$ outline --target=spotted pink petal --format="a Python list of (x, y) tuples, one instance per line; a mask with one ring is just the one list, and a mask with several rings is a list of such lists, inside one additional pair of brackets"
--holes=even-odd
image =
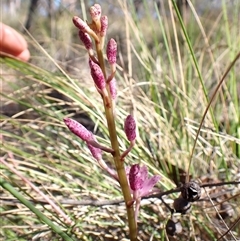
[(158, 175), (154, 175), (156, 176), (152, 176), (151, 178), (145, 180), (145, 183), (144, 181), (143, 186), (141, 192), (141, 197), (148, 195), (149, 193), (157, 182), (160, 180), (160, 176)]
[(66, 125), (73, 134), (74, 134), (83, 140), (87, 142), (92, 140), (93, 139), (93, 135), (92, 132), (88, 131), (83, 125), (74, 120), (70, 118), (64, 118), (64, 121)]
[(124, 126), (124, 130), (128, 140), (130, 141), (134, 141), (136, 138), (136, 123), (132, 115), (128, 115), (125, 121)]
[(148, 176), (148, 169), (146, 165), (144, 165), (140, 167), (139, 174), (144, 181), (145, 182), (147, 180)]

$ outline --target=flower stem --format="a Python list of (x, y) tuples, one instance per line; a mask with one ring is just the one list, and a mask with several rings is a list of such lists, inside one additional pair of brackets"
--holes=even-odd
[[(119, 180), (126, 206), (128, 219), (130, 238), (131, 241), (136, 241), (137, 239), (137, 229), (136, 222), (134, 216), (134, 212), (133, 205), (129, 206), (128, 204), (132, 202), (132, 199), (130, 190), (127, 179), (126, 172), (124, 167), (124, 163), (121, 159), (119, 144), (117, 139), (117, 135), (114, 114), (114, 112), (111, 97), (110, 99), (109, 97), (107, 101), (104, 97), (103, 100), (105, 111), (106, 118), (109, 132), (112, 149), (114, 150), (113, 156), (115, 165)], [(96, 47), (99, 64), (101, 68), (106, 80), (106, 72), (104, 64), (104, 60), (102, 51), (101, 46), (97, 43), (96, 42)], [(107, 90), (110, 97), (110, 92), (109, 85), (107, 85)]]

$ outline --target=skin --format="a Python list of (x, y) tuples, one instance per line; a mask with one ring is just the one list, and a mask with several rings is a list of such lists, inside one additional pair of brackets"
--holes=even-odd
[(11, 55), (23, 61), (28, 61), (30, 57), (30, 52), (29, 52), (26, 40), (24, 39), (22, 35), (12, 28), (2, 23), (0, 23), (0, 56), (9, 55)]

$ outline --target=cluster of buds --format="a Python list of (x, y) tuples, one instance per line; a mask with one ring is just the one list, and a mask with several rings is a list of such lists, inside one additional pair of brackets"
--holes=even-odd
[[(106, 74), (105, 63), (103, 53), (104, 43), (108, 26), (108, 17), (101, 15), (101, 6), (98, 4), (94, 4), (90, 9), (90, 14), (92, 19), (92, 23), (87, 23), (77, 16), (73, 17), (73, 23), (79, 30), (79, 37), (89, 54), (89, 64), (91, 75), (95, 85), (96, 89), (101, 95), (105, 109), (108, 122), (115, 122), (114, 116), (115, 101), (117, 94), (116, 79), (115, 79), (117, 56), (117, 42), (113, 39), (109, 40), (106, 46), (106, 51), (107, 61), (110, 67), (110, 73)], [(96, 138), (91, 131), (87, 130), (83, 125), (70, 118), (64, 118), (64, 122), (71, 132), (77, 136), (82, 140), (85, 141), (92, 155), (96, 160), (100, 167), (111, 175), (116, 180), (121, 184), (119, 175), (121, 175), (106, 164), (102, 157), (102, 151), (112, 154), (115, 162), (117, 161), (120, 165), (124, 165), (124, 159), (135, 145), (136, 135), (136, 123), (132, 115), (128, 115), (124, 123), (124, 130), (127, 138), (130, 143), (129, 147), (116, 159), (117, 153), (119, 152), (119, 147), (116, 149), (103, 146), (97, 142)], [(148, 171), (146, 165), (140, 166), (138, 163), (130, 167), (124, 168), (126, 177), (129, 185), (129, 192), (132, 197), (132, 199), (129, 204), (129, 200), (125, 200), (131, 207), (134, 202), (135, 204), (135, 220), (137, 220), (138, 212), (140, 205), (141, 198), (150, 194), (154, 185), (158, 182), (160, 178), (159, 176), (154, 176), (148, 179)], [(116, 143), (117, 139), (116, 128), (108, 125), (110, 135), (111, 143)]]
[[(75, 26), (79, 29), (79, 37), (88, 52), (89, 56), (89, 64), (91, 71), (91, 75), (98, 91), (103, 97), (109, 107), (111, 107), (110, 102), (114, 102), (117, 94), (116, 87), (115, 75), (116, 71), (117, 51), (117, 44), (114, 39), (110, 39), (107, 44), (106, 53), (111, 72), (110, 71), (109, 76), (106, 75), (105, 66), (102, 52), (107, 31), (108, 25), (108, 20), (107, 16), (101, 16), (101, 6), (98, 4), (94, 4), (90, 9), (90, 13), (92, 20), (92, 22), (88, 24), (80, 18), (76, 16), (73, 17), (73, 22)], [(97, 58), (94, 54), (93, 45), (93, 40), (94, 40), (96, 48)], [(109, 95), (111, 99), (109, 102)]]

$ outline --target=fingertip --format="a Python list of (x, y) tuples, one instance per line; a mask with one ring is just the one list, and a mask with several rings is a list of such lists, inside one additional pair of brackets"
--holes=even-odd
[(26, 49), (23, 51), (18, 55), (16, 57), (20, 59), (25, 62), (27, 62), (30, 58), (30, 53), (28, 49)]
[(23, 36), (14, 29), (2, 23), (0, 23), (0, 40), (1, 46), (0, 48), (1, 52), (5, 53), (10, 54), (21, 59), (21, 60), (26, 61), (30, 58), (30, 54), (28, 49), (27, 43)]

